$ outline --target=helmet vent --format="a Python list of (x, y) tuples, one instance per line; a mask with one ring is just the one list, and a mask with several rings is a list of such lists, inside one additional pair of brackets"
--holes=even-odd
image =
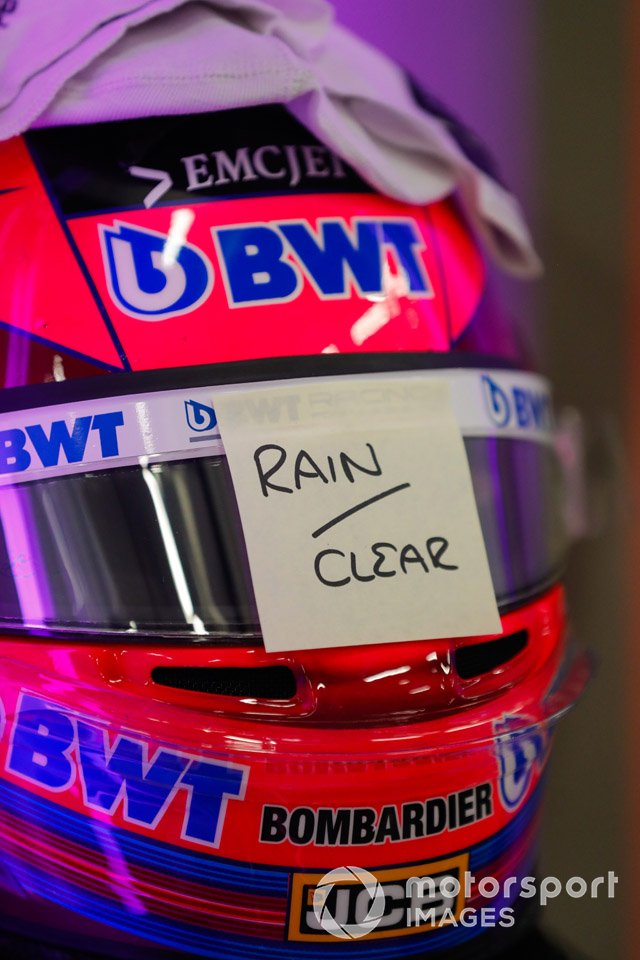
[(154, 683), (196, 693), (203, 693), (221, 696), (267, 700), (290, 700), (296, 695), (297, 687), (294, 673), (287, 666), (261, 667), (157, 667), (152, 670), (151, 676)]
[(455, 664), (457, 672), (462, 679), (472, 679), (494, 670), (513, 659), (526, 647), (528, 640), (528, 634), (526, 629), (518, 632), (487, 641), (462, 647), (455, 652)]

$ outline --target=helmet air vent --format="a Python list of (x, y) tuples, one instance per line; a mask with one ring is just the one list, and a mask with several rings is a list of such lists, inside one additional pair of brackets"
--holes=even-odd
[(463, 679), (467, 680), (475, 678), (494, 670), (512, 660), (526, 647), (528, 640), (528, 633), (525, 629), (517, 632), (479, 643), (475, 643), (458, 649), (455, 653), (455, 665), (458, 675)]
[(152, 670), (152, 680), (156, 684), (197, 693), (202, 693), (228, 697), (264, 700), (290, 700), (295, 697), (297, 690), (295, 675), (286, 665), (262, 667), (157, 667)]

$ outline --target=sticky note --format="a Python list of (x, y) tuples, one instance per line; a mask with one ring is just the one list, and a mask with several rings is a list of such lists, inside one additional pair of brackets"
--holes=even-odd
[(215, 389), (215, 409), (240, 511), (265, 647), (269, 652), (500, 633), (501, 627), (462, 437), (454, 414), (448, 382), (390, 375), (339, 377)]

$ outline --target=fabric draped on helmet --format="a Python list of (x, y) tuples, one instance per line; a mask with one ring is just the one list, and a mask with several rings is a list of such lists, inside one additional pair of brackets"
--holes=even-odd
[(380, 53), (332, 22), (330, 7), (319, 0), (293, 4), (285, 0), (212, 0), (194, 5), (183, 0), (157, 0), (144, 4), (127, 0), (110, 6), (107, 18), (101, 4), (67, 3), (68, 16), (60, 18), (45, 1), (20, 6), (13, 16), (0, 81), (5, 94), (0, 104), (0, 140), (12, 137), (31, 126), (88, 123), (149, 115), (181, 114), (276, 102), (284, 103), (300, 121), (377, 189), (406, 203), (427, 204), (457, 191), (468, 217), (494, 257), (507, 270), (526, 277), (539, 273), (540, 264), (515, 198), (465, 154), (443, 120), (417, 105), (403, 72)]

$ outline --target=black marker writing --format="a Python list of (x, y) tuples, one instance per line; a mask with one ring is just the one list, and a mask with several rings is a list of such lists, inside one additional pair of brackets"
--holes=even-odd
[[(256, 449), (253, 456), (262, 493), (265, 498), (272, 493), (294, 494), (295, 490), (301, 490), (304, 480), (319, 480), (322, 484), (337, 483), (341, 475), (351, 484), (355, 483), (358, 474), (376, 477), (383, 475), (374, 447), (369, 443), (365, 443), (368, 453), (357, 460), (352, 456), (342, 451), (337, 456), (325, 455), (321, 458), (315, 458), (306, 450), (299, 450), (293, 459), (293, 466), (291, 467), (291, 458), (285, 448), (277, 444), (264, 444)], [(284, 468), (286, 463), (287, 467), (281, 479), (286, 479), (288, 483), (276, 483), (272, 478)]]
[(410, 487), (410, 483), (406, 482), (375, 495), (360, 503), (350, 508), (341, 514), (327, 522), (312, 533), (312, 538), (317, 538), (329, 529), (336, 525), (355, 513), (378, 501)]
[(353, 550), (348, 555), (342, 551), (334, 548), (328, 548), (319, 552), (315, 557), (314, 571), (317, 578), (324, 586), (335, 587), (345, 586), (353, 581), (364, 582), (371, 582), (379, 578), (393, 577), (400, 573), (406, 576), (414, 564), (427, 574), (434, 570), (454, 571), (459, 568), (456, 564), (444, 562), (442, 558), (450, 545), (446, 537), (434, 536), (424, 540), (424, 553), (411, 543), (399, 547), (389, 542), (378, 541), (369, 548), (375, 560), (371, 565), (371, 558), (367, 561), (357, 557)]

